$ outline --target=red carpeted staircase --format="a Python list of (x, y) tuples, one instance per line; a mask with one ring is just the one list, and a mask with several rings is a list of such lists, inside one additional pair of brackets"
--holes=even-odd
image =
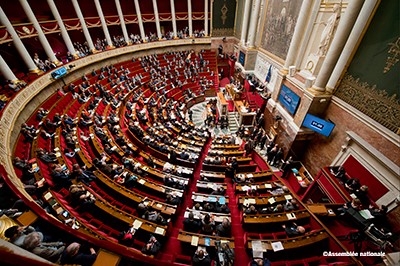
[(161, 259), (169, 261), (174, 260), (173, 254), (180, 254), (188, 256), (192, 256), (194, 254), (182, 254), (181, 244), (178, 238), (179, 230), (184, 228), (183, 227), (184, 214), (187, 207), (192, 207), (192, 195), (194, 191), (195, 193), (196, 188), (196, 184), (200, 177), (200, 172), (202, 168), (202, 163), (206, 156), (211, 145), (211, 137), (205, 144), (203, 152), (202, 152), (197, 164), (194, 169), (193, 173), (193, 177), (190, 183), (183, 202), (180, 207), (177, 211), (177, 218), (173, 224), (172, 229), (170, 236), (165, 244), (163, 251), (161, 255)]

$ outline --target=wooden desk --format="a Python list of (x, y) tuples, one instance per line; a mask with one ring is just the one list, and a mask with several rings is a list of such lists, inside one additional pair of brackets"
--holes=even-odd
[(119, 263), (121, 259), (121, 256), (104, 249), (100, 249), (98, 252), (96, 259), (92, 266), (101, 266), (105, 265), (110, 266), (117, 266)]
[[(199, 193), (193, 193), (192, 196), (192, 200), (195, 202), (207, 202), (212, 203), (219, 202), (220, 200), (220, 198), (225, 198), (225, 203), (228, 204), (229, 202), (229, 198), (228, 196), (216, 195), (211, 195)], [(217, 200), (215, 201), (214, 202), (214, 197)]]
[[(269, 250), (273, 250), (271, 244), (271, 243), (276, 242), (281, 242), (285, 250), (290, 249), (300, 248), (306, 246), (322, 241), (329, 238), (329, 236), (327, 232), (322, 229), (309, 233), (301, 236), (284, 239), (279, 239), (279, 241), (275, 239), (266, 240), (261, 240), (262, 242), (263, 247), (264, 251), (265, 252)], [(255, 240), (260, 240), (258, 239), (252, 239), (248, 237), (247, 239), (248, 243), (247, 247), (252, 250), (252, 241)]]
[[(282, 213), (261, 214), (253, 215), (243, 214), (243, 220), (244, 224), (262, 224), (269, 223), (267, 224), (276, 223), (285, 223), (289, 221), (295, 221), (309, 218), (310, 216), (309, 212), (306, 210), (297, 210), (293, 211)], [(290, 213), (293, 213), (296, 217), (296, 219), (289, 219), (287, 215), (285, 215)]]
[[(287, 197), (286, 199), (285, 196), (289, 196), (292, 197), (291, 194), (281, 194), (283, 195), (273, 196), (259, 196), (253, 197), (243, 196), (239, 196), (238, 203), (240, 205), (246, 205), (247, 203), (251, 205), (263, 206), (264, 205), (272, 205), (281, 203), (287, 201)], [(274, 201), (273, 203), (270, 203), (270, 201), (273, 197)]]
[(28, 226), (34, 223), (38, 218), (38, 217), (35, 213), (30, 210), (26, 211), (28, 212), (25, 212), (19, 216), (16, 220), (23, 226)]
[(206, 235), (193, 233), (181, 230), (179, 231), (178, 240), (180, 241), (188, 243), (192, 243), (192, 236), (197, 237), (199, 238), (198, 243), (198, 245), (202, 246), (206, 246), (205, 243), (205, 239), (208, 238), (210, 239), (210, 246), (215, 247), (215, 242), (220, 240), (221, 244), (225, 243), (229, 245), (230, 248), (234, 248), (234, 239), (232, 238), (227, 238), (210, 235)]
[(256, 112), (253, 112), (245, 111), (249, 109), (246, 109), (244, 104), (243, 101), (234, 101), (235, 106), (236, 110), (239, 114), (239, 126), (243, 125), (248, 126), (249, 126), (253, 125), (255, 120), (256, 114)]
[(219, 92), (217, 94), (218, 105), (219, 114), (223, 116), (223, 115), (227, 115), (228, 109), (228, 104), (225, 98), (223, 93)]
[(236, 194), (240, 193), (244, 193), (247, 192), (248, 189), (257, 189), (255, 190), (259, 192), (261, 191), (272, 190), (277, 187), (275, 183), (281, 184), (283, 186), (279, 181), (265, 181), (263, 182), (243, 184), (241, 183), (235, 185), (235, 192)]

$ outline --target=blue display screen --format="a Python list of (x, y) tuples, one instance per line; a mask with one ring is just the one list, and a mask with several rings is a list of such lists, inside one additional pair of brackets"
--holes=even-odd
[(51, 76), (55, 79), (57, 79), (67, 74), (67, 69), (64, 67), (62, 67), (58, 69), (51, 73)]
[(282, 85), (278, 100), (284, 106), (287, 111), (293, 115), (294, 115), (300, 102), (300, 97), (287, 87), (284, 85)]
[(240, 64), (244, 66), (245, 62), (245, 53), (241, 51), (240, 50), (239, 56), (239, 60), (238, 60)]
[(332, 123), (322, 119), (310, 114), (307, 114), (304, 120), (302, 125), (316, 132), (328, 137), (331, 133), (335, 126), (336, 125)]

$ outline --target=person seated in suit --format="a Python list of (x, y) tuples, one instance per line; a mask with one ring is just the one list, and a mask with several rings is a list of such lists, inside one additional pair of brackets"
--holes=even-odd
[(216, 235), (222, 237), (231, 237), (231, 225), (230, 221), (226, 218), (224, 218), (222, 223), (217, 226), (216, 229)]
[(345, 184), (345, 188), (351, 193), (353, 193), (358, 189), (359, 189), (361, 185), (360, 186), (360, 182), (359, 179), (355, 178), (350, 178), (352, 179), (347, 180)]
[(212, 266), (210, 257), (207, 252), (205, 252), (201, 249), (196, 251), (192, 259), (192, 265), (195, 266)]
[(338, 166), (336, 167), (332, 167), (330, 168), (330, 172), (337, 178), (341, 181), (344, 182), (345, 182), (346, 178), (346, 172), (343, 166)]
[(363, 184), (360, 188), (355, 191), (354, 190), (354, 195), (361, 201), (362, 205), (367, 206), (369, 206), (370, 200), (368, 196), (368, 190), (369, 190), (368, 186), (364, 185)]
[(202, 233), (208, 235), (212, 235), (214, 231), (215, 222), (214, 221), (208, 213), (207, 213), (202, 220)]
[(253, 214), (257, 214), (258, 211), (257, 210), (255, 206), (253, 205), (251, 205), (245, 209), (244, 213), (247, 214), (251, 214), (249, 215)]
[(52, 262), (55, 262), (59, 260), (65, 248), (64, 243), (60, 242), (42, 242), (43, 238), (42, 234), (38, 232), (33, 232), (29, 234), (28, 234), (24, 240), (23, 244), (23, 248), (30, 251), (35, 254)]
[(302, 235), (305, 233), (305, 228), (301, 226), (299, 226), (295, 223), (291, 223), (293, 224), (286, 225), (282, 225), (282, 228), (284, 228), (286, 233), (288, 237), (293, 237), (297, 236)]
[(153, 236), (151, 236), (149, 240), (142, 249), (142, 253), (148, 255), (157, 255), (157, 254), (161, 248), (161, 245), (159, 241)]
[(342, 216), (346, 214), (349, 210), (355, 211), (359, 211), (362, 205), (361, 201), (358, 199), (356, 198), (344, 204), (343, 207), (337, 209), (338, 213), (338, 215)]
[(186, 231), (196, 233), (199, 231), (200, 227), (200, 222), (194, 219), (194, 216), (192, 212), (190, 212), (187, 218), (183, 221), (184, 229)]
[(266, 258), (253, 258), (253, 260), (251, 262), (250, 266), (270, 266), (271, 264), (271, 262)]
[(75, 264), (85, 266), (91, 266), (94, 262), (95, 261), (97, 256), (96, 252), (93, 248), (89, 248), (89, 253), (83, 252), (81, 248), (81, 244), (74, 242), (73, 242), (66, 248), (61, 256), (60, 260), (61, 264)]

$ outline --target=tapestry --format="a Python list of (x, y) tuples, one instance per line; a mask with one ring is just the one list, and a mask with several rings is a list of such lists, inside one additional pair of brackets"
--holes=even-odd
[(294, 30), (303, 0), (270, 0), (267, 4), (266, 16), (261, 44), (262, 48), (271, 53), (284, 60), (286, 59), (287, 54), (291, 40), (293, 36)]

